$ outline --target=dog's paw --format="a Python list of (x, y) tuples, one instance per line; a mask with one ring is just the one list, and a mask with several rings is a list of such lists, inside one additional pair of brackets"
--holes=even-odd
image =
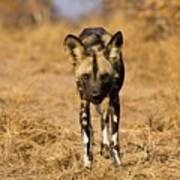
[(120, 158), (119, 151), (113, 148), (111, 150), (111, 157), (112, 161), (115, 166), (120, 166), (121, 164)]
[(101, 147), (101, 149), (100, 153), (105, 159), (109, 159), (110, 157), (110, 147), (107, 145), (103, 145), (103, 147)]

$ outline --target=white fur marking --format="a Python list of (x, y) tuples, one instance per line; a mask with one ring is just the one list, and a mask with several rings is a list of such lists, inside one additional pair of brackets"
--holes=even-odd
[(91, 166), (91, 161), (90, 161), (88, 156), (85, 154), (84, 157), (84, 166), (88, 168), (92, 167)]
[(118, 121), (118, 117), (115, 115), (113, 115), (113, 122), (117, 123)]
[(102, 120), (106, 120), (107, 116), (107, 112), (104, 113), (102, 118), (104, 119)]
[(112, 140), (115, 146), (116, 144), (117, 146), (117, 142), (118, 134), (116, 133), (112, 135)]
[(82, 118), (87, 118), (87, 114), (84, 112), (83, 111)]
[(86, 120), (82, 120), (82, 125), (87, 126), (87, 121)]
[(114, 149), (113, 151), (115, 160), (116, 160), (117, 165), (120, 165), (121, 164), (119, 156), (117, 150)]
[(87, 144), (89, 141), (89, 139), (86, 133), (83, 131), (83, 134), (84, 144)]
[(115, 78), (119, 78), (119, 76), (117, 72), (114, 76)]
[(109, 143), (108, 130), (107, 126), (105, 126), (102, 133), (103, 137), (103, 144), (105, 144), (109, 145), (111, 143)]

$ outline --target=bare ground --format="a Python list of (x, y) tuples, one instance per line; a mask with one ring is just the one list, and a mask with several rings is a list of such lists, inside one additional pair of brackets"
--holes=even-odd
[[(175, 180), (180, 179), (180, 113), (179, 109), (180, 105), (180, 65), (179, 61), (180, 57), (179, 49), (180, 49), (179, 35), (172, 35), (165, 40), (155, 41), (149, 41), (145, 40), (146, 28), (135, 21), (128, 22), (123, 17), (114, 15), (113, 20), (109, 22), (102, 20), (88, 20), (77, 26), (73, 26), (63, 22), (56, 25), (46, 25), (35, 28), (26, 28), (23, 30), (0, 29), (0, 180), (59, 180), (80, 179), (95, 180), (99, 179), (126, 180)], [(62, 43), (64, 38), (67, 33), (78, 33), (83, 28), (87, 26), (100, 26), (100, 25), (114, 32), (120, 29), (124, 32), (126, 43), (125, 41), (124, 51), (126, 70), (126, 77), (125, 84), (120, 94), (122, 105), (120, 137), (122, 166), (116, 168), (112, 165), (110, 160), (105, 160), (99, 155), (100, 139), (100, 122), (95, 113), (93, 116), (93, 124), (95, 136), (94, 147), (94, 162), (92, 170), (84, 169), (82, 165), (82, 146), (78, 116), (79, 102), (75, 86), (72, 70), (71, 63), (67, 58), (63, 50)]]

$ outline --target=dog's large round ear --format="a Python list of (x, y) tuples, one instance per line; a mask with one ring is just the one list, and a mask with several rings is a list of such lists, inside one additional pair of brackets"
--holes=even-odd
[(81, 60), (84, 54), (85, 50), (85, 48), (83, 44), (79, 38), (73, 35), (70, 34), (66, 36), (64, 42), (65, 51), (72, 57), (74, 61), (78, 61)]
[(106, 56), (107, 54), (108, 59), (113, 60), (118, 60), (120, 58), (120, 54), (123, 43), (123, 37), (122, 32), (119, 31), (115, 33), (112, 37), (107, 45), (106, 52)]

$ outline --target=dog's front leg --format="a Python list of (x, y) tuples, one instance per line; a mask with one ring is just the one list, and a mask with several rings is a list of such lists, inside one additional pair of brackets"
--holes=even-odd
[(84, 166), (90, 168), (92, 163), (92, 155), (91, 148), (92, 144), (91, 140), (92, 141), (91, 137), (92, 135), (92, 131), (90, 119), (90, 103), (88, 101), (82, 100), (81, 103), (80, 116), (80, 120), (82, 136), (84, 144)]
[(102, 135), (101, 140), (101, 152), (100, 150), (101, 156), (102, 154), (105, 158), (109, 158), (109, 148), (110, 144), (109, 139), (109, 113), (107, 109), (106, 111), (101, 114), (101, 133), (102, 133), (101, 137)]
[(117, 95), (113, 95), (113, 98), (112, 96), (110, 101), (111, 111), (111, 122), (112, 126), (111, 137), (111, 154), (113, 161), (114, 164), (116, 165), (120, 165), (120, 160), (119, 143), (119, 137), (118, 133), (120, 117), (120, 103), (118, 93)]

